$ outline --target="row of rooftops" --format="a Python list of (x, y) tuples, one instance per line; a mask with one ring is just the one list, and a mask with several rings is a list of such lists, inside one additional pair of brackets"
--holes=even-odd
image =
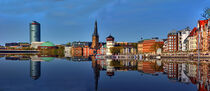
[[(189, 37), (190, 36), (196, 35), (195, 34), (195, 32), (198, 31), (198, 28), (195, 27), (191, 30), (190, 29), (189, 27), (186, 28), (179, 31), (173, 30), (167, 34), (170, 35), (177, 35), (177, 33), (185, 31), (192, 31), (190, 33)], [(199, 20), (198, 23), (199, 26), (197, 27), (202, 27), (206, 26), (210, 27), (210, 21), (209, 23), (210, 19), (210, 18), (206, 20)]]

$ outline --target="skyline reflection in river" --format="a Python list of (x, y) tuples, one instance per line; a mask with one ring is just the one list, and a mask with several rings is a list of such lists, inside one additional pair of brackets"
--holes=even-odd
[(7, 90), (17, 90), (21, 91), (32, 90), (34, 91), (39, 90), (43, 91), (50, 90), (54, 91), (59, 90), (65, 91), (69, 90), (78, 91), (114, 91), (118, 90), (123, 91), (134, 91), (145, 90), (149, 91), (156, 90), (164, 91), (168, 90), (197, 91), (195, 90), (204, 91), (209, 91), (209, 70), (210, 65), (208, 60), (200, 62), (199, 67), (197, 61), (187, 60), (164, 59), (160, 60), (124, 60), (102, 59), (95, 59), (95, 57), (82, 57), (62, 58), (58, 58), (45, 55), (35, 55), (31, 56), (27, 55), (7, 55), (1, 58), (0, 65), (0, 71), (3, 73), (0, 77), (1, 83), (0, 89)]

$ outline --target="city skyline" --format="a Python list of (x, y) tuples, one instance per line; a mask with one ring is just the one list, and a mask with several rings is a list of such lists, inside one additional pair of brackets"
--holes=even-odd
[[(41, 33), (42, 41), (51, 41), (57, 44), (64, 44), (68, 42), (79, 41), (91, 41), (91, 36), (94, 29), (94, 22), (97, 18), (98, 22), (98, 30), (100, 38), (99, 41), (105, 41), (106, 37), (111, 33), (116, 39), (116, 41), (124, 41), (135, 42), (139, 41), (141, 36), (145, 39), (153, 37), (167, 38), (167, 33), (174, 29), (177, 30), (183, 29), (190, 25), (191, 29), (197, 26), (197, 20), (202, 19), (200, 16), (204, 8), (208, 7), (210, 1), (206, 0), (203, 1), (195, 0), (188, 2), (188, 0), (182, 1), (183, 0), (162, 1), (160, 2), (151, 0), (146, 2), (142, 2), (137, 0), (132, 1), (124, 0), (116, 0), (98, 1), (90, 0), (82, 2), (64, 0), (42, 1), (40, 0), (31, 2), (24, 0), (21, 1), (13, 0), (11, 1), (0, 1), (0, 5), (3, 7), (0, 10), (0, 16), (2, 21), (0, 23), (1, 39), (0, 46), (7, 42), (29, 42), (29, 23), (34, 20), (40, 22), (42, 26), (41, 29)], [(14, 7), (18, 5), (18, 8)]]

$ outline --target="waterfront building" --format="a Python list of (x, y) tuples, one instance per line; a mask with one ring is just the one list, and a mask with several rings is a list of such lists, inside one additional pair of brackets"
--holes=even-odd
[(74, 41), (73, 43), (72, 41), (72, 47), (84, 47), (92, 45), (91, 44), (91, 42), (83, 42), (79, 41), (79, 42)]
[(187, 38), (191, 31), (190, 30), (188, 26), (187, 28), (186, 28), (182, 30), (178, 31), (178, 51), (187, 51)]
[(26, 48), (30, 47), (30, 44), (25, 42), (20, 42), (18, 43), (15, 42), (11, 43), (5, 43), (5, 47), (10, 48), (8, 47), (13, 48)]
[(70, 46), (65, 46), (64, 51), (65, 58), (66, 57), (72, 57), (71, 53), (72, 47)]
[(37, 49), (38, 47), (39, 46), (45, 42), (31, 42), (31, 46), (29, 47)]
[(11, 47), (16, 48), (20, 45), (17, 43), (5, 43), (5, 47)]
[(163, 52), (168, 52), (168, 41), (166, 39), (164, 42), (163, 48)]
[(38, 47), (39, 50), (52, 49), (57, 49), (58, 47), (51, 42), (48, 41), (43, 43), (39, 46)]
[(99, 38), (97, 25), (97, 21), (95, 21), (95, 25), (94, 32), (92, 36), (92, 43), (91, 48), (96, 48), (96, 50), (99, 46)]
[(84, 46), (82, 52), (83, 50), (83, 56), (90, 56), (98, 54), (103, 55), (107, 54), (106, 53), (106, 43), (101, 42), (100, 44), (99, 42), (99, 46), (98, 49), (91, 48), (91, 46)]
[(168, 33), (168, 41), (167, 39), (168, 43), (168, 52), (177, 52), (178, 50), (178, 35), (176, 31), (170, 31), (172, 32)]
[(83, 54), (83, 47), (77, 46), (74, 47), (73, 45), (72, 50), (72, 56), (82, 56)]
[[(155, 50), (154, 46), (156, 45), (154, 44), (163, 45), (164, 44), (163, 40), (162, 40), (155, 38), (151, 38), (153, 39), (149, 39), (143, 40), (143, 44), (142, 42), (143, 46), (143, 53), (154, 53), (158, 50)], [(160, 47), (161, 47), (161, 46), (160, 45)]]
[(113, 48), (115, 44), (114, 41), (114, 37), (110, 35), (106, 38), (106, 55), (112, 55), (110, 48), (111, 49), (112, 46)]
[(210, 46), (209, 47), (210, 39), (210, 31), (209, 26), (210, 28), (210, 22), (209, 24), (210, 19), (206, 19), (208, 20), (199, 20), (198, 23), (198, 27), (197, 36), (196, 36), (198, 41), (199, 37), (198, 38), (199, 34), (200, 31), (200, 45), (199, 43), (200, 47), (199, 45), (200, 49), (200, 50), (204, 51), (208, 51)]
[(192, 30), (187, 38), (187, 49), (188, 51), (192, 51), (196, 50), (197, 46), (197, 42), (196, 35), (197, 28), (195, 28), (197, 27), (193, 28), (193, 30)]
[(7, 49), (5, 47), (0, 45), (0, 50), (3, 49)]
[(39, 23), (35, 21), (34, 20), (31, 24), (30, 22), (30, 43), (35, 42), (40, 42), (41, 40), (41, 34), (40, 31), (41, 33), (40, 28), (40, 23)]
[(80, 42), (72, 42), (72, 51), (71, 52), (72, 56), (82, 56), (83, 54), (83, 48), (86, 48), (90, 46), (91, 44), (91, 42), (82, 42), (78, 41)]
[(143, 53), (143, 41), (139, 41), (137, 47), (138, 54), (139, 53)]
[(122, 45), (123, 50), (122, 48), (122, 54), (127, 54), (125, 55), (130, 54), (136, 54), (137, 50), (135, 46), (129, 45)]
[(137, 43), (129, 42), (115, 42), (115, 45), (121, 46), (122, 45), (137, 45)]

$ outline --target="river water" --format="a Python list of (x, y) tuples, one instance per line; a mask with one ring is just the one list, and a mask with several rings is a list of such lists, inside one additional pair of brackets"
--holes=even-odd
[(61, 57), (61, 58), (44, 55), (40, 56), (36, 55), (31, 56), (23, 55), (8, 55), (0, 57), (0, 91), (198, 91), (196, 90), (205, 91), (209, 91), (210, 65), (208, 60), (204, 60), (199, 63), (197, 61), (187, 60), (163, 59), (165, 60), (151, 60), (147, 59), (143, 60), (123, 60), (101, 59), (96, 59), (93, 57), (67, 57), (69, 58)]

